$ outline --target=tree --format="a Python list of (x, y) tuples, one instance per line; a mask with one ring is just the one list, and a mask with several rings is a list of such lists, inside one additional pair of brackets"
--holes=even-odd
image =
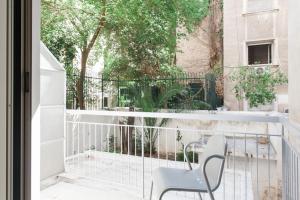
[(191, 32), (198, 23), (207, 15), (208, 11), (209, 0), (174, 0), (170, 1), (160, 0), (151, 0), (147, 1), (137, 0), (117, 0), (113, 9), (116, 12), (109, 12), (110, 28), (108, 39), (110, 42), (108, 46), (108, 52), (106, 56), (106, 67), (105, 65), (106, 74), (128, 78), (135, 78), (144, 76), (153, 77), (172, 74), (175, 71), (179, 71), (176, 65), (176, 50), (177, 40), (185, 35), (185, 32)]
[(103, 53), (105, 60), (105, 71), (107, 76), (118, 76), (134, 78), (140, 77), (146, 75), (152, 77), (171, 74), (180, 72), (176, 65), (176, 43), (178, 39), (184, 36), (186, 31), (191, 32), (197, 23), (199, 23), (208, 14), (209, 0), (172, 0), (170, 1), (160, 0), (61, 0), (42, 0), (42, 39), (58, 59), (66, 65), (73, 65), (75, 56), (80, 57), (80, 74), (76, 85), (77, 91), (77, 96), (80, 108), (85, 110), (83, 87), (87, 66), (93, 64), (99, 57), (100, 53)]
[[(57, 47), (51, 49), (58, 57), (62, 55), (61, 50), (65, 48), (67, 56), (70, 52), (78, 50), (80, 53), (80, 74), (76, 85), (77, 89), (77, 96), (80, 109), (85, 109), (83, 86), (86, 74), (87, 64), (90, 62), (96, 61), (99, 55), (99, 51), (91, 52), (98, 49), (93, 49), (97, 44), (100, 45), (99, 38), (102, 33), (103, 35), (106, 22), (106, 18), (107, 0), (63, 0), (59, 1), (53, 0), (42, 0), (42, 40), (45, 41), (46, 45), (52, 46), (50, 41), (57, 41), (53, 44)], [(70, 59), (66, 59), (66, 63), (75, 58), (76, 53), (73, 54)], [(88, 59), (92, 57), (90, 53), (94, 53), (95, 58), (94, 60)], [(63, 43), (62, 47), (58, 45)]]

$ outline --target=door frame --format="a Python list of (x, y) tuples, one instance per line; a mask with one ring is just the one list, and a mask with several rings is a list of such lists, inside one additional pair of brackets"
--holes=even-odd
[(31, 200), (32, 187), (32, 172), (31, 174), (32, 152), (31, 122), (32, 116), (32, 70), (33, 68), (32, 55), (33, 42), (32, 44), (33, 28), (32, 23), (33, 19), (32, 15), (33, 11), (33, 0), (28, 0), (24, 1), (20, 0), (7, 0), (7, 44), (7, 114), (7, 200)]

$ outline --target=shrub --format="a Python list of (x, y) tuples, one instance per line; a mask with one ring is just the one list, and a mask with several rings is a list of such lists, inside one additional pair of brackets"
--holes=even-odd
[(256, 107), (260, 105), (265, 105), (272, 102), (276, 97), (276, 87), (286, 84), (288, 80), (285, 74), (284, 74), (279, 70), (271, 71), (270, 67), (263, 70), (258, 70), (252, 67), (241, 67), (236, 70), (231, 74), (230, 79), (236, 83), (233, 90), (238, 100), (246, 99), (249, 103), (251, 108)]
[[(188, 158), (190, 162), (198, 163), (198, 155), (199, 157), (198, 153), (194, 152), (191, 152), (191, 151), (187, 153)], [(176, 160), (179, 161), (184, 161), (184, 153), (182, 152), (178, 152), (176, 156)], [(194, 157), (194, 161), (193, 159)]]

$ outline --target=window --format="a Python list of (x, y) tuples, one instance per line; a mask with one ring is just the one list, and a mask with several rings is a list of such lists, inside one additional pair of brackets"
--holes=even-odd
[(248, 46), (248, 65), (266, 64), (272, 64), (272, 44), (263, 44), (261, 45), (254, 45)]
[(273, 9), (273, 0), (248, 0), (247, 5), (247, 10), (249, 13), (254, 12), (259, 12), (267, 10), (269, 10)]

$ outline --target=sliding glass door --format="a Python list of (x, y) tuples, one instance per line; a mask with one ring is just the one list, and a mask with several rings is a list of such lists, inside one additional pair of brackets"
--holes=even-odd
[(7, 48), (6, 44), (7, 36), (7, 22), (6, 24), (7, 18), (7, 10), (6, 1), (0, 1), (0, 199), (6, 199), (6, 189), (7, 191), (6, 176), (7, 172), (6, 171), (6, 164), (7, 166), (6, 158), (7, 148), (6, 144), (7, 140), (6, 133), (6, 104), (7, 106), (6, 97), (6, 85), (6, 68)]
[[(38, 110), (39, 104), (39, 20), (39, 0), (29, 0), (25, 1), (19, 0), (1, 0), (0, 3), (0, 99), (0, 200), (22, 200), (39, 199), (37, 195), (33, 195), (34, 191), (39, 191), (39, 172), (34, 170), (39, 169), (39, 156), (35, 156), (39, 151), (39, 146), (34, 144), (39, 144), (39, 114)], [(37, 136), (34, 140), (31, 136), (33, 131)], [(37, 125), (32, 132), (32, 124)], [(36, 95), (33, 97), (33, 90)]]

